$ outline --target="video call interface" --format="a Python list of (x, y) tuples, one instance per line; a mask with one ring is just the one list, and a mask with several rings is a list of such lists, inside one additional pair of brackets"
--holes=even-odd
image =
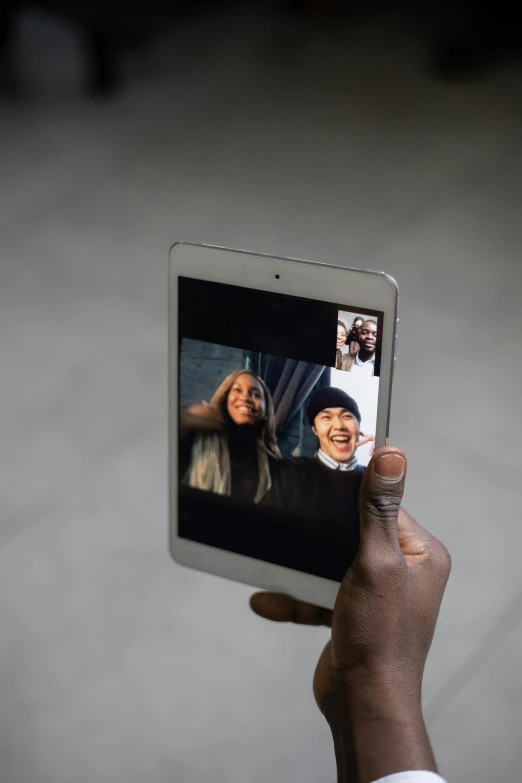
[(356, 301), (348, 304), (331, 303), (182, 277), (178, 281), (179, 352), (178, 533), (183, 538), (340, 582), (356, 554), (359, 540), (359, 491), (364, 472), (374, 450), (377, 416), (383, 312), (359, 308)]

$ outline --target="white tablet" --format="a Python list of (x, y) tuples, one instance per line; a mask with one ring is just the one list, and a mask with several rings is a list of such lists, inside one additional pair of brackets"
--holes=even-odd
[(177, 243), (170, 252), (170, 366), (169, 409), (170, 552), (178, 563), (248, 584), (287, 594), (332, 609), (339, 584), (357, 552), (359, 529), (358, 497), (361, 480), (373, 450), (387, 443), (397, 320), (398, 291), (394, 280), (381, 273), (196, 244)]

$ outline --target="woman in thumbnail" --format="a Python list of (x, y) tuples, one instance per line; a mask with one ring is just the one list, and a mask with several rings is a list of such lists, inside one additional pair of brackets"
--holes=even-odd
[(281, 457), (276, 438), (274, 409), (270, 393), (264, 382), (257, 375), (245, 370), (239, 370), (229, 374), (218, 387), (209, 403), (192, 406), (181, 418), (180, 463), (180, 474), (183, 482), (194, 488), (229, 496), (247, 502), (259, 503), (272, 487), (271, 465)]
[(336, 369), (341, 369), (341, 364), (343, 356), (342, 348), (346, 345), (348, 334), (346, 326), (342, 320), (338, 320), (337, 325), (336, 358), (336, 363), (335, 365)]

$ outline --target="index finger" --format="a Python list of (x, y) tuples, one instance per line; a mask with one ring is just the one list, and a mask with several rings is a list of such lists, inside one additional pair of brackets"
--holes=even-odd
[(332, 611), (315, 605), (300, 601), (288, 595), (268, 592), (259, 592), (250, 597), (250, 605), (253, 611), (260, 616), (275, 622), (292, 622), (298, 624), (317, 626), (323, 625), (331, 627), (332, 619)]

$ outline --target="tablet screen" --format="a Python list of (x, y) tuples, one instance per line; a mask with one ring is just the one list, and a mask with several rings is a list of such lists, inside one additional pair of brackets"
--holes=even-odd
[(180, 276), (178, 292), (179, 336), (179, 494), (178, 535), (186, 539), (340, 582), (357, 551), (359, 534), (358, 495), (364, 471), (372, 453), (376, 429), (383, 312), (359, 308), (356, 301), (330, 303), (189, 278)]

